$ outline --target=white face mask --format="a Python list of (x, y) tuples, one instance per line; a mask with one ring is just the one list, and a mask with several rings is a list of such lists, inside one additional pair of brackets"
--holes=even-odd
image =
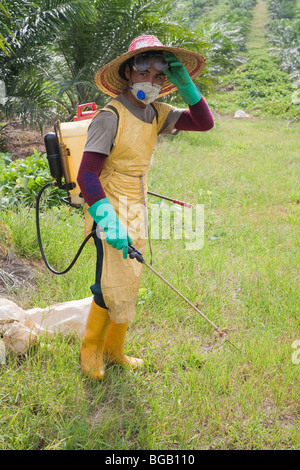
[(135, 97), (136, 98), (145, 104), (148, 104), (152, 102), (156, 99), (160, 92), (162, 88), (162, 86), (155, 84), (150, 83), (152, 82), (143, 82), (139, 83), (134, 83), (129, 87), (132, 93)]

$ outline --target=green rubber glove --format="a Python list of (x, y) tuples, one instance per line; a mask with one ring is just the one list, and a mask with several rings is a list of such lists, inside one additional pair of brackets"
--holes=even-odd
[(165, 55), (165, 61), (169, 63), (169, 67), (163, 70), (163, 71), (171, 83), (172, 83), (177, 87), (180, 94), (185, 103), (189, 105), (193, 105), (200, 101), (202, 95), (190, 77), (186, 69), (179, 59), (172, 54)]
[(88, 208), (88, 212), (92, 217), (97, 224), (104, 229), (105, 238), (108, 244), (119, 250), (123, 249), (123, 258), (126, 259), (128, 254), (128, 245), (132, 245), (132, 242), (130, 238), (126, 229), (121, 225), (116, 213), (113, 207), (109, 202), (108, 198), (104, 198), (94, 203), (94, 204)]

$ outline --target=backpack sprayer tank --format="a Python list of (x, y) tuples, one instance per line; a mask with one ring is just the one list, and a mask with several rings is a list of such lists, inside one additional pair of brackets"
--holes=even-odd
[[(72, 205), (79, 206), (85, 202), (81, 196), (80, 189), (76, 181), (86, 139), (88, 127), (96, 111), (96, 107), (95, 103), (89, 103), (83, 104), (77, 107), (77, 114), (74, 118), (73, 122), (62, 123), (58, 120), (55, 124), (55, 132), (48, 133), (44, 138), (48, 162), (52, 177), (56, 179), (57, 186), (67, 190), (69, 195), (69, 200)], [(91, 107), (91, 111), (83, 111), (87, 107)], [(62, 177), (65, 181), (65, 185), (62, 184)]]
[[(64, 274), (72, 268), (88, 240), (95, 235), (95, 230), (92, 230), (82, 243), (76, 255), (73, 260), (65, 270), (61, 271), (57, 271), (51, 267), (44, 252), (42, 241), (40, 228), (39, 211), (40, 201), (43, 193), (48, 186), (56, 186), (68, 192), (68, 198), (61, 198), (61, 200), (69, 205), (79, 208), (84, 201), (80, 193), (80, 189), (76, 181), (86, 139), (88, 127), (96, 111), (96, 106), (94, 102), (77, 106), (77, 116), (74, 117), (74, 121), (69, 123), (64, 123), (56, 122), (54, 128), (55, 132), (48, 133), (44, 138), (48, 162), (51, 175), (56, 181), (47, 182), (40, 190), (36, 199), (36, 225), (38, 241), (42, 257), (46, 265), (51, 272), (58, 275)], [(92, 107), (92, 111), (82, 111), (88, 107)]]

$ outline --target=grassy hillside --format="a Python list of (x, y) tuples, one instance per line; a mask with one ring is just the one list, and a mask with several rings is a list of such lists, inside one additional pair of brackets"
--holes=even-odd
[[(259, 0), (254, 8), (251, 29), (247, 35), (246, 45), (247, 51), (245, 55), (247, 58), (246, 62), (226, 75), (222, 76), (220, 86), (210, 99), (210, 106), (221, 114), (233, 114), (238, 109), (242, 109), (253, 116), (277, 116), (292, 121), (298, 120), (300, 115), (299, 104), (295, 99), (295, 90), (299, 85), (289, 68), (282, 65), (282, 57), (281, 48), (277, 47), (277, 54), (267, 41), (269, 30), (275, 22), (270, 19), (270, 12), (267, 7), (267, 2)], [(278, 47), (280, 41), (276, 39)], [(291, 49), (290, 54), (293, 55), (291, 43)], [(283, 45), (280, 47), (287, 47), (287, 44)]]

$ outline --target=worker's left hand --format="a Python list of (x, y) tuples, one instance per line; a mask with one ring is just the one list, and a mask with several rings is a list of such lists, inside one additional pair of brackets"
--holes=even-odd
[(169, 63), (169, 67), (163, 70), (163, 71), (171, 83), (172, 83), (177, 87), (180, 94), (186, 104), (192, 105), (197, 103), (201, 99), (202, 95), (201, 93), (193, 82), (184, 66), (175, 55), (169, 53), (169, 54), (165, 56), (165, 61)]

